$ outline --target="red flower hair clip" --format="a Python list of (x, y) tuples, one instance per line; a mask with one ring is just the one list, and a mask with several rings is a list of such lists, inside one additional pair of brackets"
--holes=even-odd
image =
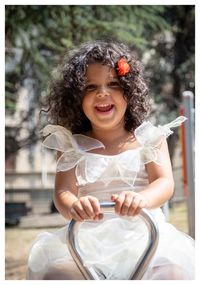
[(127, 74), (130, 70), (130, 66), (127, 62), (125, 58), (121, 58), (118, 62), (118, 68), (117, 66), (118, 74), (119, 76), (123, 76)]

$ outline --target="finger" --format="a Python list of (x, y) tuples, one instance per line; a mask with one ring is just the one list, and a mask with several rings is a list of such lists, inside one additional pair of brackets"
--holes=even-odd
[(136, 196), (132, 198), (132, 202), (129, 208), (127, 215), (130, 216), (134, 216), (135, 214), (135, 212), (140, 202), (140, 201)]
[(88, 197), (89, 200), (93, 209), (94, 214), (97, 215), (101, 213), (102, 213), (98, 199), (94, 197)]
[(146, 202), (142, 200), (140, 200), (140, 201), (137, 208), (135, 210), (133, 216), (134, 214), (134, 216), (139, 214), (141, 210), (141, 209), (146, 207)]
[(127, 214), (132, 203), (133, 198), (131, 197), (133, 196), (127, 195), (126, 195), (123, 203), (121, 209), (121, 215), (127, 215)]
[(134, 206), (131, 204), (127, 213), (128, 216), (134, 216), (135, 210)]
[(85, 220), (83, 219), (82, 219), (80, 215), (73, 209), (75, 208), (71, 208), (70, 211), (70, 212), (72, 219), (76, 220), (77, 221), (82, 222)]
[(114, 203), (115, 201), (119, 196), (118, 194), (113, 194), (111, 195), (111, 199)]
[(140, 210), (140, 207), (139, 207), (141, 200), (139, 197), (134, 197), (134, 200), (133, 198), (132, 203), (129, 209), (128, 214), (128, 215), (132, 216), (136, 215), (137, 210)]
[(93, 208), (90, 201), (89, 202), (88, 198), (87, 198), (82, 201), (81, 202), (83, 208), (87, 214), (90, 219), (93, 219), (95, 215)]
[(87, 215), (87, 214), (83, 208), (82, 203), (79, 201), (77, 201), (74, 205), (73, 207), (77, 214), (78, 213), (79, 215), (83, 220), (91, 218)]
[(122, 192), (115, 201), (115, 212), (118, 214), (122, 213), (121, 212), (122, 205), (124, 201), (125, 197), (125, 193)]
[(102, 213), (99, 214), (94, 217), (94, 220), (102, 220), (104, 216), (104, 214)]
[(135, 216), (139, 214), (141, 210), (141, 208), (139, 206), (135, 211), (133, 216)]
[(141, 198), (137, 197), (134, 197), (133, 202), (135, 208), (137, 208), (139, 205), (141, 201)]

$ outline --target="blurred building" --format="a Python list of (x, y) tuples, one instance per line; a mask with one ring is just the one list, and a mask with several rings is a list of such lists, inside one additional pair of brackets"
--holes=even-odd
[[(41, 144), (41, 139), (36, 143), (29, 146), (20, 148), (15, 154), (14, 150), (16, 142), (14, 138), (15, 133), (17, 133), (17, 141), (22, 141), (29, 135), (29, 127), (34, 127), (34, 118), (29, 121), (22, 121), (23, 114), (26, 114), (30, 104), (30, 94), (26, 88), (21, 88), (16, 106), (16, 110), (14, 114), (6, 114), (6, 124), (5, 129), (7, 137), (11, 137), (8, 141), (11, 152), (7, 155), (5, 164), (6, 168), (5, 186), (6, 188), (5, 201), (8, 203), (24, 203), (31, 209), (33, 213), (44, 212), (49, 211), (52, 200), (52, 196), (54, 185), (54, 179), (56, 166), (55, 159), (55, 155), (52, 151), (44, 150)], [(35, 117), (36, 117), (40, 110), (35, 110)], [(17, 128), (19, 128), (19, 133), (17, 132)]]

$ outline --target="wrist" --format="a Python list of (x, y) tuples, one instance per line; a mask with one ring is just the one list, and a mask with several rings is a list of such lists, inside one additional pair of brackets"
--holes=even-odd
[(74, 194), (69, 191), (63, 190), (58, 190), (60, 191), (56, 191), (54, 197), (54, 202), (58, 210), (66, 219), (71, 220), (72, 216), (71, 215), (71, 209), (73, 205), (78, 199)]

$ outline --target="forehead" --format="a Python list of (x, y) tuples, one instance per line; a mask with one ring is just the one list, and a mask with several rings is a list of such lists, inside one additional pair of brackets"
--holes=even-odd
[(89, 64), (88, 68), (87, 66), (86, 76), (87, 80), (96, 80), (100, 78), (117, 78), (117, 75), (115, 69), (111, 67), (97, 63), (93, 63), (95, 64)]

